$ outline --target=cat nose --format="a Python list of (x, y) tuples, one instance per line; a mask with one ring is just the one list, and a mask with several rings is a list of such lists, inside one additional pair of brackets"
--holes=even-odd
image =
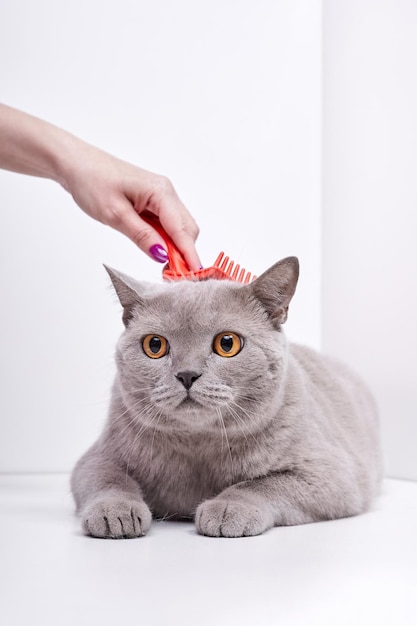
[(184, 372), (180, 372), (175, 375), (177, 379), (181, 382), (187, 391), (190, 389), (193, 384), (193, 383), (202, 375), (192, 371), (182, 371)]

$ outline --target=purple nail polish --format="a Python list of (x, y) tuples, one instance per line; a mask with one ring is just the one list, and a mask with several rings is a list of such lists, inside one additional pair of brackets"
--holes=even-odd
[(149, 251), (153, 258), (158, 262), (162, 263), (166, 263), (168, 260), (168, 255), (166, 251), (161, 245), (157, 244), (156, 244), (151, 247)]

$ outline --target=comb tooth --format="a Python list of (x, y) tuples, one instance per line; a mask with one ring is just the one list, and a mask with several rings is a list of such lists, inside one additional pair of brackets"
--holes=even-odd
[(224, 256), (224, 251), (220, 252), (216, 260), (213, 265), (213, 267), (220, 267), (222, 260)]
[(225, 271), (226, 266), (229, 260), (229, 258), (230, 257), (226, 256), (220, 266), (220, 269), (223, 271)]
[(238, 264), (236, 264), (235, 268), (231, 277), (234, 280), (238, 279), (237, 278), (238, 273), (240, 268), (240, 265)]
[(205, 270), (201, 270), (194, 274), (192, 272), (188, 272), (187, 276), (200, 280), (211, 278), (218, 278), (216, 279), (228, 278), (242, 284), (247, 284), (252, 281), (257, 277), (253, 275), (234, 261), (222, 251), (219, 254), (213, 265)]
[(234, 261), (232, 260), (230, 260), (230, 262), (225, 272), (228, 276), (231, 276), (234, 265)]

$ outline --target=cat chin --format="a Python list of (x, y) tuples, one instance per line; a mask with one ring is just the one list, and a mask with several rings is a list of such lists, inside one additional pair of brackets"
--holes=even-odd
[(166, 413), (167, 420), (166, 424), (168, 424), (175, 428), (176, 424), (182, 427), (186, 426), (193, 431), (198, 430), (210, 430), (217, 429), (221, 413), (221, 406), (225, 408), (224, 402), (220, 405), (217, 403), (203, 404), (191, 398), (184, 398), (176, 408)]
[(201, 409), (198, 412), (191, 409), (187, 409), (180, 411), (176, 411), (159, 419), (156, 429), (166, 433), (187, 433), (191, 434), (204, 433), (213, 433), (219, 431), (219, 417), (210, 412), (204, 413)]
[(181, 400), (181, 401), (176, 408), (181, 411), (184, 410), (186, 411), (199, 412), (204, 408), (204, 405), (200, 403), (200, 402), (189, 396), (188, 396)]
[(158, 394), (150, 400), (155, 404), (155, 407), (167, 414), (178, 411), (183, 411), (199, 413), (210, 412), (217, 416), (219, 409), (227, 409), (229, 405), (234, 399), (232, 394), (224, 394), (221, 396), (213, 394), (207, 395), (203, 393), (188, 393), (179, 397), (170, 395), (164, 397), (160, 394)]

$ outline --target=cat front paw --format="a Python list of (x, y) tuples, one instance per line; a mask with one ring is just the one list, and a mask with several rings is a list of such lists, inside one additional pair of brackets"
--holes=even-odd
[(206, 501), (199, 505), (196, 512), (195, 521), (198, 532), (203, 535), (214, 537), (225, 537), (234, 538), (238, 537), (259, 535), (269, 528), (273, 526), (273, 518), (268, 514), (268, 510), (260, 504), (256, 504), (237, 497), (234, 499), (217, 497)]
[(110, 538), (115, 539), (139, 537), (145, 535), (151, 526), (152, 515), (148, 507), (144, 502), (126, 498), (113, 496), (115, 497), (107, 497), (97, 498), (82, 511), (82, 527), (85, 534), (100, 538)]

